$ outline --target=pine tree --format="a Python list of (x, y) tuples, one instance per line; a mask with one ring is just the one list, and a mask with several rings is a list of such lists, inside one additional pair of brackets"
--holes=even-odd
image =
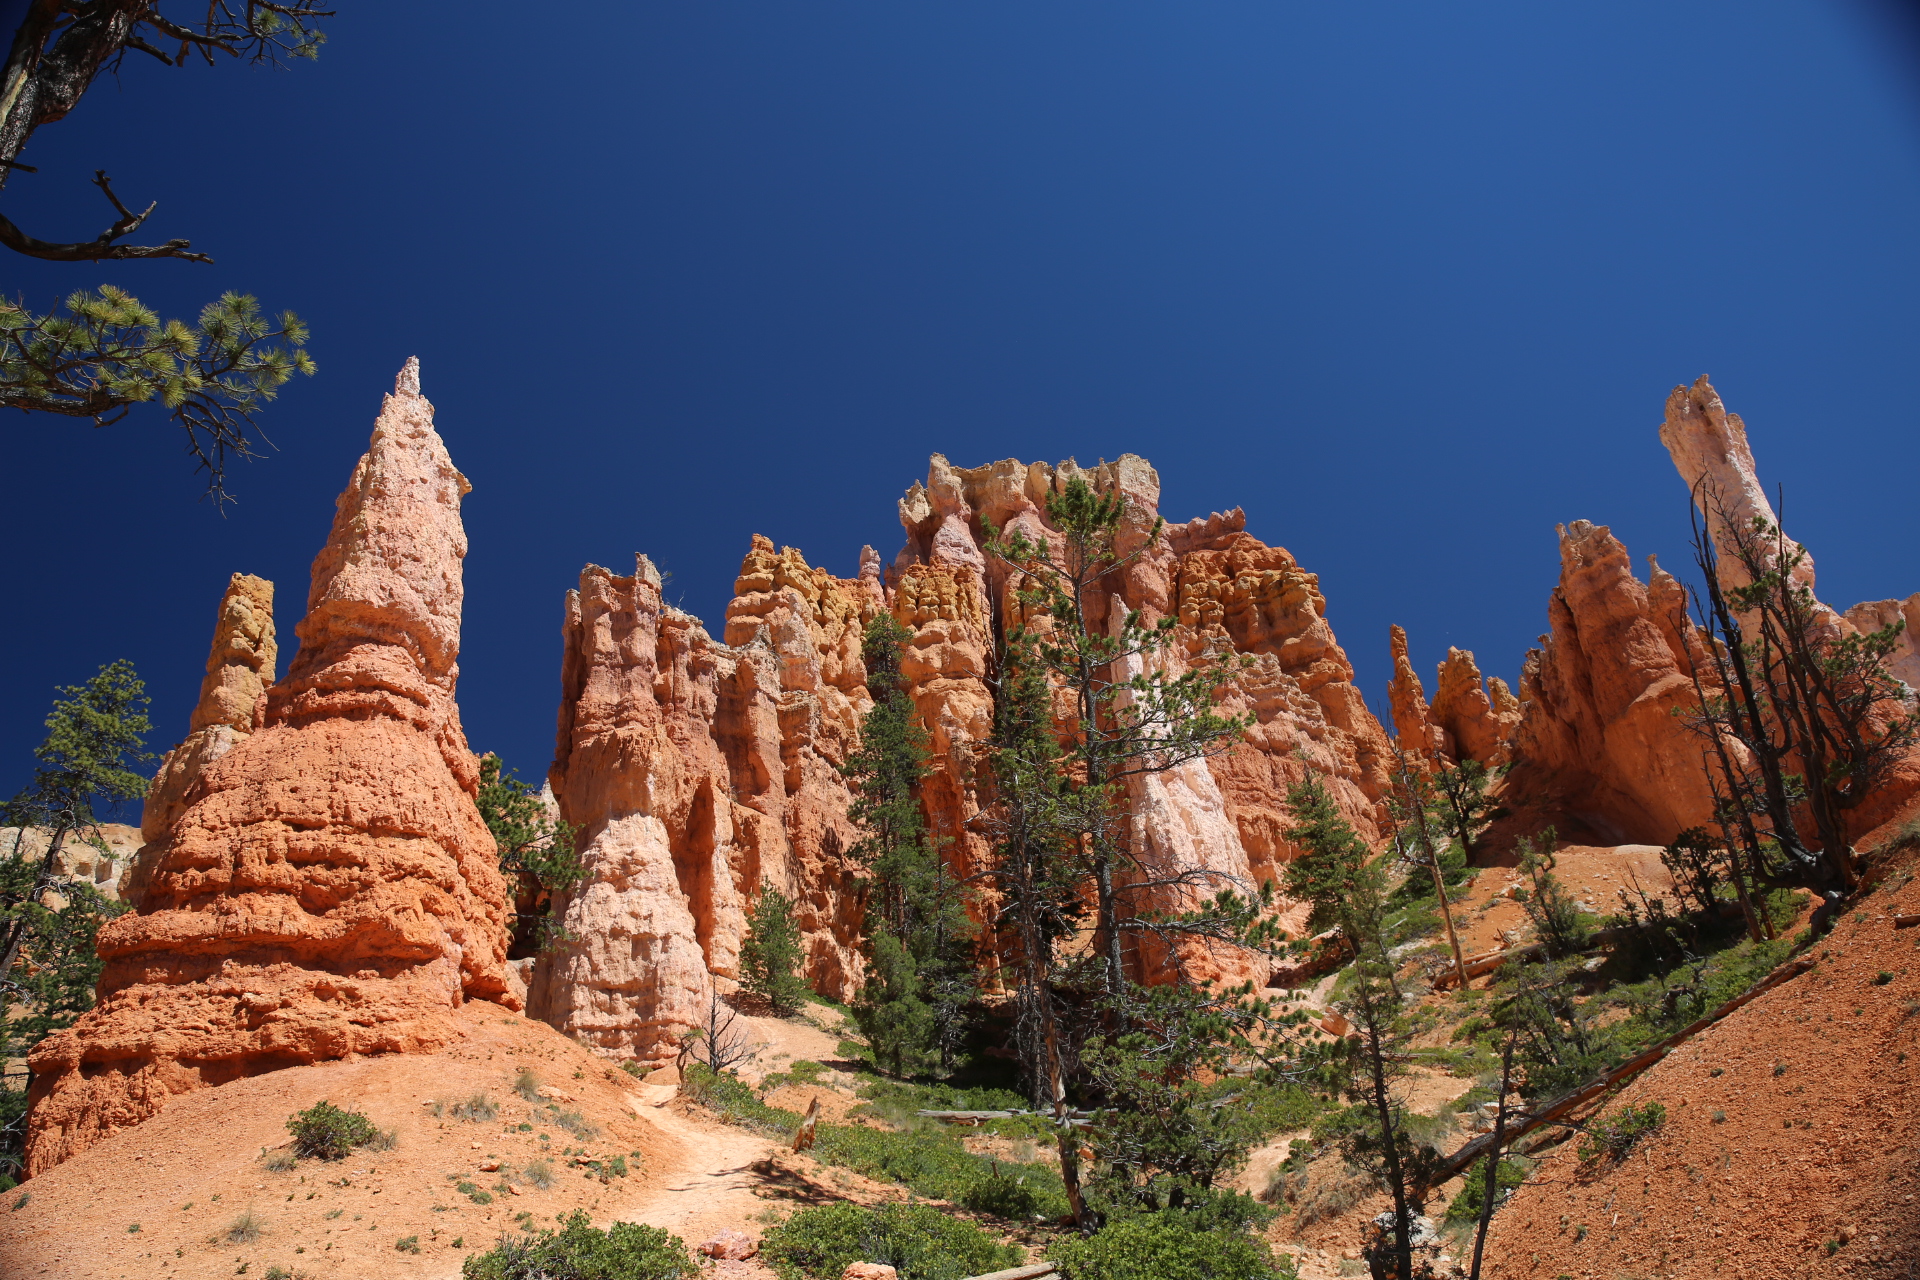
[(764, 882), (750, 912), (748, 932), (740, 948), (740, 978), (742, 989), (765, 1000), (777, 1016), (789, 1016), (803, 1007), (808, 989), (799, 973), (804, 959), (799, 930), (793, 918), (793, 902), (769, 882)]
[(553, 912), (558, 896), (585, 879), (584, 862), (574, 847), (580, 828), (550, 815), (541, 794), (509, 770), (503, 772), (500, 757), (490, 752), (480, 758), (480, 783), (476, 805), (496, 842), (500, 868), (514, 888), (515, 922), (508, 957), (518, 959), (544, 952), (560, 938)]
[(862, 640), (872, 706), (862, 724), (861, 744), (843, 768), (855, 794), (848, 815), (866, 834), (849, 852), (867, 869), (866, 939), (867, 981), (853, 1003), (853, 1016), (880, 1063), (900, 1076), (936, 1067), (947, 1073), (962, 1035), (966, 1010), (976, 991), (972, 951), (973, 931), (966, 912), (964, 891), (925, 828), (917, 791), (928, 770), (928, 742), (900, 671), (900, 652), (912, 634), (888, 614), (873, 618)]
[[(68, 840), (77, 838), (105, 852), (96, 805), (144, 796), (147, 779), (133, 767), (153, 758), (141, 749), (150, 726), (144, 685), (129, 661), (110, 663), (83, 686), (66, 687), (46, 721), (48, 735), (35, 753), (39, 762), (32, 784), (0, 809), (0, 824), (19, 828), (11, 847), (0, 851), (0, 1063), (24, 1058), (34, 1045), (90, 1008), (102, 964), (94, 945), (99, 929), (122, 908), (105, 900), (90, 884), (65, 882), (57, 875), (58, 855)], [(11, 1186), (23, 1162), (28, 1079), (0, 1078), (0, 1186)], [(47, 832), (48, 846), (39, 858), (26, 855), (24, 835), (31, 826)]]

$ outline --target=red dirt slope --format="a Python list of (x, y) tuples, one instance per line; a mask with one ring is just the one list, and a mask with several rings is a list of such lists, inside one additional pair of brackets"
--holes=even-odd
[(1654, 1100), (1667, 1107), (1667, 1123), (1618, 1164), (1582, 1166), (1573, 1141), (1560, 1147), (1494, 1222), (1488, 1245), (1491, 1280), (1785, 1280), (1789, 1277), (1881, 1276), (1908, 1280), (1920, 1259), (1920, 928), (1896, 929), (1892, 916), (1920, 912), (1920, 889), (1910, 865), (1850, 909), (1813, 953), (1819, 965), (1726, 1018), (1630, 1085), (1606, 1110)]

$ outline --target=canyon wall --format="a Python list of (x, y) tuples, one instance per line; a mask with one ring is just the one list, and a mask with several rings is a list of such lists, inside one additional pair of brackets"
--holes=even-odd
[(294, 663), (238, 738), (250, 673), (268, 672), (264, 627), (238, 625), (237, 672), (209, 672), (217, 698), (203, 699), (196, 723), (215, 706), (237, 739), (164, 805), (141, 861), (140, 907), (105, 927), (98, 943), (105, 965), (96, 1008), (34, 1049), (28, 1163), (35, 1174), (160, 1109), (173, 1095), (290, 1065), (356, 1054), (433, 1050), (456, 1034), (452, 1011), (467, 998), (511, 1001), (505, 980), (505, 889), (492, 840), (473, 802), (479, 776), (455, 707), (465, 537), (458, 510), (468, 485), (449, 459), (411, 360), (383, 404), (367, 453), (359, 460), (318, 558)]
[[(1093, 469), (1007, 460), (968, 470), (937, 456), (898, 504), (906, 543), (885, 572), (872, 549), (862, 549), (857, 577), (839, 578), (757, 535), (745, 557), (719, 642), (695, 619), (661, 603), (658, 576), (643, 557), (630, 577), (590, 565), (565, 601), (562, 695), (552, 789), (566, 820), (582, 824), (589, 879), (562, 903), (568, 943), (536, 966), (529, 1011), (610, 1056), (667, 1061), (684, 1032), (704, 1020), (714, 983), (735, 980), (747, 901), (764, 879), (794, 898), (807, 953), (806, 977), (819, 990), (843, 1000), (859, 987), (858, 920), (847, 782), (839, 775), (869, 703), (859, 642), (867, 622), (884, 609), (910, 631), (901, 666), (934, 753), (922, 797), (929, 828), (961, 876), (981, 870), (991, 847), (975, 821), (985, 801), (980, 764), (992, 727), (991, 652), (1016, 605), (1006, 566), (987, 552), (988, 526), (1057, 541), (1045, 500), (1076, 476), (1127, 501), (1120, 550), (1143, 553), (1104, 581), (1090, 612), (1093, 626), (1111, 626), (1129, 609), (1177, 621), (1171, 666), (1235, 653), (1248, 659), (1226, 690), (1222, 710), (1252, 717), (1252, 726), (1222, 754), (1132, 782), (1133, 856), (1143, 868), (1200, 870), (1215, 888), (1273, 878), (1292, 855), (1285, 788), (1317, 769), (1345, 812), (1370, 839), (1382, 831), (1388, 745), (1327, 622), (1318, 582), (1288, 554), (1248, 536), (1239, 510), (1162, 528), (1157, 540), (1159, 476), (1132, 454)], [(1192, 977), (1266, 980), (1265, 967), (1237, 954), (1133, 955), (1140, 976), (1162, 977), (1176, 964)]]

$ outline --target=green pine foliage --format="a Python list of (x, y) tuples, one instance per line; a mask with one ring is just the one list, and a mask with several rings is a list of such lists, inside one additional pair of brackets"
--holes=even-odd
[(592, 1227), (587, 1213), (576, 1209), (565, 1221), (560, 1232), (544, 1229), (526, 1234), (503, 1236), (493, 1250), (464, 1259), (461, 1280), (643, 1280), (692, 1280), (702, 1273), (682, 1239), (662, 1229), (632, 1222), (613, 1222), (605, 1231)]
[(1528, 877), (1534, 887), (1521, 903), (1549, 955), (1557, 959), (1575, 955), (1587, 946), (1590, 932), (1582, 920), (1572, 894), (1553, 873), (1557, 835), (1554, 828), (1548, 827), (1535, 838), (1522, 838), (1518, 844), (1519, 870)]
[(562, 939), (555, 913), (561, 896), (585, 879), (584, 863), (575, 848), (580, 828), (550, 815), (539, 791), (504, 768), (498, 755), (488, 753), (480, 758), (480, 784), (477, 797), (478, 808), (496, 842), (501, 870), (515, 890), (515, 923), (508, 958), (524, 958), (547, 950)]
[[(1301, 856), (1285, 864), (1282, 885), (1287, 896), (1310, 905), (1307, 930), (1315, 934), (1338, 925), (1352, 947), (1358, 939), (1378, 930), (1385, 906), (1378, 901), (1384, 888), (1383, 875), (1364, 840), (1340, 812), (1320, 775), (1310, 770), (1302, 780), (1288, 788), (1288, 804), (1295, 820), (1286, 837), (1303, 850)], [(1367, 916), (1367, 907), (1377, 905), (1380, 914)]]
[(801, 1010), (809, 992), (799, 973), (804, 959), (799, 929), (793, 917), (793, 902), (767, 881), (756, 897), (749, 916), (749, 927), (740, 949), (741, 988), (765, 1001), (777, 1016), (787, 1017)]
[(887, 613), (868, 624), (862, 643), (873, 706), (863, 721), (860, 746), (843, 768), (855, 795), (848, 814), (865, 835), (849, 852), (867, 871), (866, 981), (850, 1009), (878, 1064), (898, 1077), (949, 1069), (964, 1034), (966, 1011), (976, 992), (972, 925), (966, 910), (966, 890), (946, 865), (938, 844), (925, 829), (917, 788), (929, 770), (927, 737), (900, 673), (901, 650), (912, 634)]
[(1156, 1214), (1118, 1220), (1088, 1238), (1066, 1237), (1051, 1244), (1046, 1254), (1067, 1280), (1294, 1280), (1297, 1274), (1290, 1256), (1274, 1257), (1262, 1239), (1245, 1233), (1207, 1230), (1174, 1214)]
[(317, 368), (305, 349), (307, 327), (290, 311), (273, 321), (262, 315), (255, 297), (229, 291), (203, 309), (196, 324), (160, 317), (127, 292), (106, 284), (97, 294), (82, 289), (68, 296), (62, 309), (40, 316), (0, 299), (0, 406), (90, 419), (98, 426), (120, 421), (133, 406), (157, 401), (186, 435), (188, 452), (209, 472), (211, 493), (222, 499), (226, 457), (254, 458), (255, 415), (295, 373), (312, 375)]
[[(0, 854), (0, 1063), (21, 1062), (46, 1035), (67, 1026), (93, 1005), (94, 989), (103, 967), (95, 946), (99, 929), (124, 907), (107, 901), (89, 884), (63, 882), (55, 873), (59, 851), (73, 839), (107, 850), (97, 831), (101, 806), (143, 797), (148, 783), (136, 767), (153, 758), (142, 750), (144, 736), (150, 729), (144, 685), (131, 664), (123, 660), (106, 665), (86, 685), (65, 687), (46, 720), (47, 736), (35, 752), (37, 763), (31, 784), (0, 808), (0, 824), (22, 829)], [(0, 1076), (0, 1187), (12, 1186), (22, 1172), (29, 1077), (23, 1071)], [(40, 827), (50, 838), (43, 854), (29, 857), (23, 836), (28, 827)]]
[(902, 1280), (953, 1280), (1019, 1265), (1022, 1260), (1019, 1248), (1001, 1244), (980, 1228), (938, 1207), (924, 1204), (885, 1204), (871, 1207), (844, 1203), (805, 1208), (765, 1234), (761, 1255), (784, 1280), (837, 1280), (852, 1262), (872, 1262), (895, 1267)]

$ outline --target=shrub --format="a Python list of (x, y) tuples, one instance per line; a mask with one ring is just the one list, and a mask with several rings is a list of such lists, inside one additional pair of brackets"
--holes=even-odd
[(469, 1098), (453, 1103), (447, 1108), (448, 1112), (454, 1119), (467, 1122), (491, 1122), (498, 1117), (498, 1105), (484, 1092), (472, 1094)]
[(852, 1262), (874, 1262), (894, 1266), (903, 1280), (955, 1280), (1020, 1264), (1020, 1250), (997, 1242), (981, 1228), (928, 1204), (890, 1204), (873, 1207), (844, 1203), (806, 1209), (765, 1233), (761, 1254), (784, 1280), (837, 1280)]
[[(1444, 1221), (1453, 1224), (1477, 1222), (1484, 1202), (1486, 1167), (1485, 1157), (1474, 1163), (1466, 1174), (1463, 1189), (1448, 1205)], [(1524, 1182), (1526, 1174), (1525, 1168), (1512, 1158), (1502, 1158), (1496, 1174), (1495, 1208), (1497, 1212), (1511, 1192)]]
[(1664, 1106), (1657, 1102), (1649, 1102), (1639, 1107), (1628, 1106), (1596, 1124), (1583, 1139), (1578, 1152), (1581, 1161), (1622, 1160), (1641, 1139), (1658, 1130), (1664, 1123), (1666, 1115)]
[(294, 1151), (297, 1155), (330, 1160), (343, 1159), (352, 1149), (373, 1142), (379, 1131), (364, 1114), (339, 1108), (324, 1100), (306, 1110), (298, 1113), (286, 1123), (294, 1139)]
[(524, 1171), (524, 1177), (529, 1184), (540, 1190), (550, 1189), (554, 1181), (553, 1167), (550, 1161), (543, 1159), (536, 1159), (528, 1164)]
[(1248, 1234), (1198, 1230), (1170, 1214), (1151, 1214), (1117, 1221), (1088, 1239), (1070, 1238), (1055, 1241), (1046, 1254), (1068, 1280), (1293, 1280), (1296, 1274), (1289, 1257), (1276, 1261), (1262, 1240)]
[(513, 1092), (528, 1102), (540, 1102), (538, 1091), (541, 1086), (539, 1078), (531, 1069), (523, 1067), (517, 1073), (512, 1086)]
[(585, 1212), (577, 1210), (565, 1222), (562, 1230), (503, 1237), (494, 1250), (467, 1258), (462, 1266), (462, 1280), (545, 1280), (549, 1277), (565, 1277), (569, 1280), (679, 1280), (696, 1276), (699, 1270), (682, 1240), (662, 1229), (633, 1223), (614, 1223), (605, 1231), (593, 1228)]
[(398, 1238), (394, 1244), (397, 1251), (415, 1254), (421, 1253), (421, 1249), (417, 1234), (405, 1237)]
[(264, 1231), (264, 1222), (249, 1208), (231, 1222), (225, 1234), (229, 1243), (252, 1243), (258, 1240)]
[(601, 1129), (589, 1121), (579, 1111), (563, 1111), (549, 1103), (549, 1114), (547, 1118), (551, 1123), (583, 1141), (592, 1140), (600, 1135)]

